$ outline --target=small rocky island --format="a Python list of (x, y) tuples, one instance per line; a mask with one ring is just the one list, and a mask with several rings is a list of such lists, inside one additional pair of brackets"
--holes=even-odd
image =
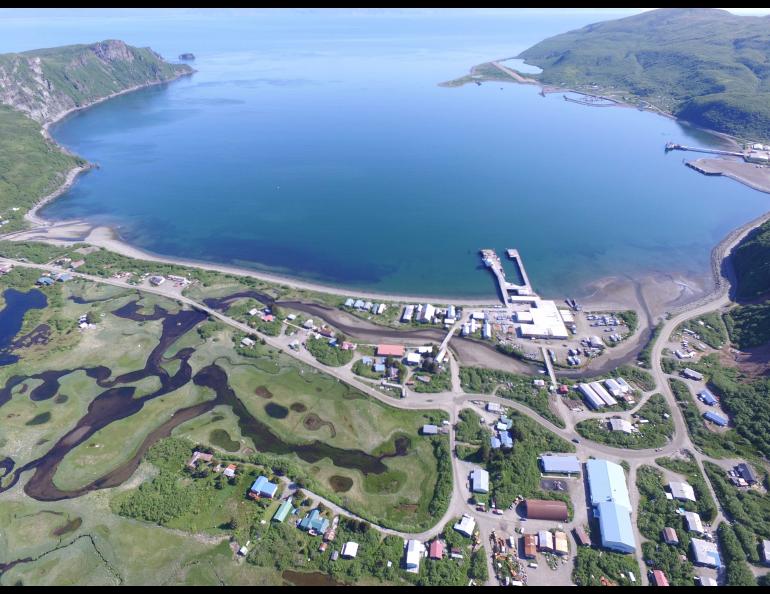
[(195, 57), (193, 53), (183, 53), (179, 55), (179, 59), (188, 61), (191, 60), (195, 60)]

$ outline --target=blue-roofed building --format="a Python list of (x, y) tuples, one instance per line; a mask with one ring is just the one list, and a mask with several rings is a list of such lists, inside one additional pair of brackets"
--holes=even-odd
[(511, 419), (506, 416), (501, 416), (500, 418), (500, 422), (504, 424), (507, 430), (511, 428), (513, 423), (512, 419)]
[(376, 364), (373, 366), (373, 370), (376, 372), (380, 372), (384, 373), (386, 369), (386, 368), (385, 364), (383, 364), (379, 363), (381, 364)]
[(631, 519), (630, 510), (613, 502), (602, 502), (595, 507), (594, 514), (598, 516), (601, 535), (602, 546), (616, 551), (632, 553), (636, 550), (636, 546)]
[(275, 494), (279, 485), (269, 482), (265, 476), (259, 476), (252, 485), (250, 489), (251, 492), (257, 494), (261, 497), (272, 498)]
[(355, 302), (354, 301), (352, 298), (348, 298), (345, 302), (345, 306), (348, 307), (353, 307)]
[(507, 429), (507, 425), (504, 423), (500, 421), (498, 421), (495, 426), (496, 430), (501, 431), (506, 431)]
[(373, 361), (373, 360), (371, 357), (365, 356), (363, 358), (362, 356), (361, 362), (365, 365), (372, 365)]
[(44, 276), (42, 276), (37, 279), (36, 284), (46, 286), (50, 286), (54, 284), (54, 280), (50, 277)]
[(586, 462), (586, 467), (591, 503), (594, 509), (594, 516), (599, 518), (600, 529), (603, 547), (622, 552), (633, 552), (637, 549), (630, 517), (631, 513), (631, 506), (624, 471), (620, 465), (604, 460), (590, 460)]
[(310, 513), (306, 515), (304, 519), (299, 523), (299, 528), (306, 531), (314, 530), (317, 533), (323, 533), (328, 529), (329, 521), (321, 516), (318, 509), (313, 509)]
[(698, 397), (706, 404), (710, 406), (714, 405), (718, 402), (715, 396), (709, 390), (705, 388), (698, 393)]
[(722, 567), (721, 560), (716, 543), (696, 538), (692, 538), (690, 542), (693, 555), (693, 561), (696, 565), (700, 565), (718, 568)]
[(497, 437), (493, 435), (490, 439), (490, 447), (493, 449), (499, 449), (501, 446), (501, 440)]
[(501, 446), (505, 449), (509, 449), (513, 447), (513, 440), (508, 432), (502, 432), (500, 435)]
[(544, 473), (571, 474), (576, 474), (580, 472), (580, 463), (576, 456), (566, 456), (542, 455), (540, 458), (542, 468)]
[(631, 506), (628, 493), (624, 471), (620, 465), (604, 460), (594, 460), (586, 461), (586, 467), (590, 491), (591, 503), (594, 507), (602, 502), (613, 501), (630, 510)]
[(714, 423), (719, 426), (728, 426), (728, 419), (712, 411), (707, 411), (703, 416), (708, 420)]
[(338, 342), (336, 338), (332, 338), (328, 340), (329, 347), (330, 346), (335, 346), (339, 343)]

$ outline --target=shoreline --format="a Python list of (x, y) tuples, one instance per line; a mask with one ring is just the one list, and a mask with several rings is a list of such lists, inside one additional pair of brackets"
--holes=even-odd
[(193, 68), (191, 72), (181, 73), (170, 79), (137, 85), (111, 94), (83, 106), (74, 107), (57, 114), (51, 118), (41, 122), (41, 135), (64, 154), (87, 161), (85, 166), (77, 166), (68, 171), (61, 185), (35, 203), (30, 210), (25, 213), (23, 219), (34, 225), (43, 226), (50, 226), (56, 222), (38, 216), (38, 211), (47, 204), (51, 202), (67, 191), (74, 183), (78, 175), (92, 169), (96, 168), (97, 166), (72, 152), (66, 147), (55, 140), (49, 131), (50, 127), (58, 123), (77, 112), (85, 110), (115, 97), (146, 88), (172, 82), (186, 76), (190, 76), (197, 71)]
[[(370, 291), (359, 291), (250, 269), (234, 265), (194, 260), (152, 253), (129, 243), (119, 237), (118, 232), (112, 228), (79, 221), (56, 221), (44, 218), (39, 214), (39, 210), (66, 192), (76, 182), (79, 175), (95, 167), (92, 163), (70, 169), (61, 186), (37, 202), (23, 217), (34, 227), (0, 237), (17, 241), (24, 236), (55, 229), (64, 229), (66, 234), (68, 226), (81, 225), (81, 238), (28, 238), (34, 240), (52, 243), (63, 243), (81, 241), (135, 259), (185, 266), (255, 279), (292, 288), (339, 296), (353, 295), (368, 299), (405, 302), (420, 301), (431, 301), (446, 304), (474, 306), (499, 305), (500, 301), (496, 298), (482, 299), (475, 297), (445, 297), (434, 295), (403, 295)], [(712, 288), (678, 305), (668, 308), (661, 303), (656, 304), (663, 308), (676, 311), (691, 307), (722, 291), (723, 279), (721, 272), (726, 256), (726, 247), (731, 247), (751, 230), (770, 217), (768, 212), (734, 230), (711, 250), (711, 274), (704, 274)], [(135, 86), (109, 95), (84, 106), (72, 108), (57, 115), (41, 125), (41, 133), (55, 146), (67, 154), (76, 156), (52, 137), (49, 128), (69, 116), (115, 97), (148, 87), (169, 83), (197, 72), (193, 71), (188, 73), (182, 73), (171, 79)], [(515, 83), (540, 85), (542, 92), (546, 88), (541, 82), (523, 77), (521, 81), (515, 79), (508, 68), (502, 68), (495, 62), (490, 62), (510, 76)], [(587, 284), (584, 288), (588, 288), (619, 279), (616, 275), (597, 279)], [(594, 300), (595, 294), (604, 292), (600, 289), (584, 300), (587, 305), (605, 302), (607, 297), (603, 295)], [(737, 139), (715, 131), (698, 128), (736, 144)], [(640, 286), (652, 276), (648, 275), (639, 279), (626, 279), (626, 282)], [(548, 88), (548, 93), (565, 91), (581, 93), (572, 89)], [(655, 108), (651, 111), (678, 121), (672, 114), (668, 114)], [(617, 107), (635, 107), (618, 99)], [(82, 237), (82, 226), (88, 227), (87, 235)], [(681, 299), (676, 298), (668, 303), (674, 304)], [(634, 306), (647, 306), (638, 301)]]

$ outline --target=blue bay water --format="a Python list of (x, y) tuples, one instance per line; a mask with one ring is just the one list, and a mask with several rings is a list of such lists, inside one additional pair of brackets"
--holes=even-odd
[(492, 83), (444, 89), (436, 83), (464, 75), (475, 63), (510, 57), (544, 37), (621, 14), (616, 12), (480, 11), (339, 11), (160, 12), (148, 20), (146, 11), (64, 13), (43, 20), (34, 12), (10, 19), (0, 12), (1, 51), (12, 51), (109, 38), (150, 46), (171, 59), (183, 52), (194, 52), (197, 74), (173, 83), (121, 96), (70, 117), (52, 130), (57, 141), (99, 165), (41, 214), (56, 219), (81, 218), (114, 226), (129, 243), (160, 254), (240, 265), (351, 289), (454, 296), (494, 296), (490, 275), (480, 268), (479, 248), (519, 248), (536, 289), (551, 295), (576, 294), (590, 281), (606, 275), (638, 276), (652, 272), (708, 273), (710, 249), (728, 232), (768, 209), (769, 197), (726, 179), (706, 178), (682, 166), (682, 153), (663, 154), (667, 140), (715, 145), (717, 140), (662, 117), (632, 109), (587, 107), (565, 102), (559, 93), (542, 98), (534, 87)]

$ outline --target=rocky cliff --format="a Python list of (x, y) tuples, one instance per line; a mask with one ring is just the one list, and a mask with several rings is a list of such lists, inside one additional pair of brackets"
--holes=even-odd
[(22, 112), (40, 123), (50, 122), (73, 108), (84, 107), (96, 101), (125, 90), (171, 80), (195, 71), (186, 64), (170, 64), (149, 48), (138, 48), (130, 46), (119, 40), (108, 40), (88, 45), (75, 45), (18, 53), (0, 54), (0, 102)]

